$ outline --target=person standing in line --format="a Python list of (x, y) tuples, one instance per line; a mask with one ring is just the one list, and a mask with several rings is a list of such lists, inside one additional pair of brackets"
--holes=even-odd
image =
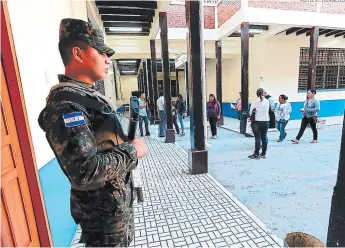
[(48, 142), (56, 157), (61, 169), (71, 184), (70, 195), (70, 209), (72, 217), (77, 225), (80, 225), (82, 231), (79, 243), (85, 243), (87, 247), (125, 247), (129, 246), (134, 237), (134, 227), (133, 204), (135, 196), (132, 180), (132, 171), (137, 165), (138, 159), (146, 155), (147, 148), (143, 140), (136, 138), (131, 142), (124, 133), (121, 124), (117, 118), (113, 104), (103, 95), (94, 89), (94, 82), (105, 79), (111, 63), (110, 57), (116, 52), (104, 43), (103, 32), (91, 23), (76, 19), (67, 18), (61, 20), (59, 31), (59, 50), (65, 69), (65, 74), (58, 75), (59, 83), (52, 87), (46, 101), (46, 105), (39, 115), (38, 123), (45, 133)]
[(313, 133), (313, 139), (310, 143), (317, 143), (318, 137), (318, 133), (316, 125), (317, 123), (318, 114), (320, 110), (320, 102), (316, 99), (315, 98), (316, 91), (314, 89), (310, 89), (307, 93), (307, 99), (304, 104), (304, 107), (300, 110), (303, 114), (301, 125), (299, 132), (296, 138), (291, 141), (296, 144), (299, 143), (300, 139), (303, 135), (306, 128), (309, 123)]
[(152, 109), (152, 105), (151, 107), (152, 103), (150, 101), (150, 96), (148, 95), (145, 100), (147, 105), (146, 104), (146, 109), (148, 120), (150, 120)]
[(162, 92), (159, 93), (159, 98), (157, 100), (157, 108), (159, 113), (159, 117), (161, 121), (159, 125), (159, 137), (165, 137), (166, 123), (165, 105), (164, 93)]
[(240, 96), (238, 100), (237, 99), (236, 104), (235, 111), (236, 111), (238, 116), (238, 120), (241, 120), (242, 117), (241, 116), (242, 105), (241, 100), (241, 92), (239, 92), (239, 96)]
[(139, 117), (140, 119), (139, 124), (140, 136), (142, 137), (144, 136), (142, 124), (145, 123), (145, 126), (146, 136), (150, 136), (149, 127), (149, 123), (148, 125), (149, 120), (148, 119), (147, 112), (148, 104), (145, 97), (145, 93), (142, 92), (139, 99)]
[(287, 135), (286, 130), (285, 132), (286, 125), (287, 125), (290, 118), (290, 113), (292, 112), (292, 108), (290, 104), (290, 103), (287, 102), (288, 98), (286, 95), (283, 94), (279, 96), (279, 103), (276, 107), (275, 109), (276, 119), (276, 126), (279, 131), (280, 131), (280, 135), (278, 141), (276, 142), (282, 142), (285, 138)]
[[(266, 142), (268, 126), (267, 123), (269, 120), (269, 101), (265, 98), (265, 94), (263, 88), (259, 88), (256, 93), (258, 98), (251, 104), (250, 110), (250, 114), (252, 122), (251, 125), (255, 138), (255, 147), (254, 154), (249, 156), (250, 159), (255, 159), (266, 158), (267, 146), (267, 140)], [(261, 148), (261, 142), (262, 144), (262, 154), (258, 154)]]
[[(267, 123), (268, 129), (271, 128), (275, 128), (276, 121), (275, 120), (275, 103), (271, 95), (270, 96), (266, 90), (264, 90), (264, 94), (265, 98), (269, 101), (269, 121)], [(268, 145), (268, 135), (266, 138), (266, 142)]]
[(173, 102), (172, 105), (172, 119), (174, 127), (175, 127), (176, 133), (177, 134), (179, 135), (180, 133), (179, 127), (177, 123), (177, 112), (175, 107), (176, 103)]
[(217, 137), (217, 123), (220, 118), (221, 109), (219, 101), (215, 98), (214, 94), (210, 94), (209, 97), (209, 101), (207, 104), (207, 117), (209, 121), (211, 129), (212, 137), (212, 139), (216, 139)]
[(178, 94), (177, 97), (178, 98), (175, 105), (176, 110), (177, 114), (177, 116), (179, 120), (181, 127), (181, 131), (180, 136), (185, 136), (184, 129), (184, 117), (186, 110), (186, 103), (183, 99), (183, 96), (180, 94)]

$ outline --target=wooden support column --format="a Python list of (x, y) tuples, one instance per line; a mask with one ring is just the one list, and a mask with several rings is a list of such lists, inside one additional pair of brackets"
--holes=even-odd
[(220, 125), (224, 125), (224, 119), (222, 113), (222, 44), (220, 40), (215, 42), (216, 61), (216, 92), (217, 98), (220, 104), (221, 108), (221, 117), (218, 123)]
[(149, 94), (148, 89), (148, 83), (147, 62), (148, 61), (144, 60), (143, 65), (143, 90), (146, 96)]
[(331, 210), (330, 214), (328, 232), (327, 243), (327, 247), (345, 247), (345, 111), (344, 113), (344, 117), (342, 133), (341, 145), (340, 152), (339, 165), (336, 184), (334, 188), (333, 193), (331, 204)]
[(316, 65), (317, 51), (318, 41), (319, 31), (319, 27), (313, 27), (310, 32), (310, 40), (309, 55), (308, 74), (308, 88), (307, 90), (311, 89), (315, 89), (316, 73)]
[(139, 85), (138, 90), (140, 92), (142, 92), (142, 69), (140, 69), (139, 72), (138, 77), (138, 81)]
[(249, 46), (249, 24), (250, 23), (246, 22), (241, 24), (241, 93), (242, 91), (241, 98), (242, 106), (240, 128), (240, 132), (241, 134), (245, 134), (246, 129), (247, 119), (249, 116), (248, 106), (249, 104), (249, 81), (248, 74)]
[(176, 67), (175, 72), (176, 70), (176, 93), (179, 94), (179, 71)]
[(149, 58), (147, 61), (147, 65), (148, 83), (148, 89), (149, 105), (148, 107), (150, 111), (150, 124), (154, 124), (155, 117), (154, 112), (155, 105), (154, 102), (154, 90), (153, 86), (151, 65), (151, 61)]
[(158, 91), (157, 72), (156, 55), (155, 40), (150, 40), (151, 59), (152, 80), (153, 91), (153, 108), (155, 119), (156, 121), (158, 118), (158, 112), (156, 104), (158, 97)]
[(203, 70), (205, 70), (204, 64), (202, 60), (202, 49), (204, 41), (202, 38), (203, 27), (204, 23), (200, 20), (203, 13), (203, 6), (201, 0), (185, 0), (186, 12), (186, 25), (188, 29), (187, 48), (188, 67), (189, 88), (189, 92), (191, 96), (189, 100), (190, 114), (190, 130), (191, 148), (189, 151), (189, 167), (192, 174), (196, 174), (207, 173), (208, 169), (208, 152), (206, 149), (204, 122), (204, 115), (203, 104), (205, 91), (204, 86)]
[(141, 79), (141, 92), (144, 92), (144, 76), (143, 69), (141, 69), (141, 75), (140, 73)]
[(189, 98), (190, 100), (189, 88), (188, 71), (188, 62), (185, 62), (184, 69), (185, 82), (186, 88), (186, 100), (187, 112), (187, 116), (190, 116), (190, 106), (189, 102), (190, 104)]
[(168, 37), (167, 16), (167, 12), (159, 12), (159, 21), (161, 41), (162, 68), (163, 76), (164, 93), (165, 103), (165, 108), (167, 125), (166, 134), (166, 138), (165, 143), (175, 143), (175, 132), (173, 128), (172, 113), (172, 100), (171, 93), (170, 70), (169, 53), (168, 46)]

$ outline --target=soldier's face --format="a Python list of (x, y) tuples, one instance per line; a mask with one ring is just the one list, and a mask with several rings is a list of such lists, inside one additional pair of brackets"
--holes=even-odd
[(108, 72), (110, 64), (110, 60), (105, 53), (100, 53), (100, 52), (91, 46), (88, 46), (88, 47), (84, 52), (83, 66), (86, 71), (93, 80), (96, 81), (101, 80), (105, 78)]

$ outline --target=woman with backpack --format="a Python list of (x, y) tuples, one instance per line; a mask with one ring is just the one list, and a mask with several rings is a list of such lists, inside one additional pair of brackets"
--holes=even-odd
[[(251, 126), (255, 137), (255, 149), (254, 154), (249, 156), (250, 159), (255, 159), (266, 158), (267, 144), (267, 140), (266, 140), (268, 128), (267, 122), (270, 120), (269, 113), (270, 106), (268, 101), (265, 97), (264, 89), (259, 88), (256, 93), (258, 98), (251, 104), (250, 111)], [(262, 142), (262, 151), (260, 155), (259, 153), (261, 146)]]
[(209, 121), (211, 127), (212, 139), (216, 139), (217, 135), (217, 128), (216, 126), (217, 122), (220, 118), (221, 109), (219, 101), (215, 98), (214, 94), (210, 94), (209, 97), (209, 101), (207, 104), (207, 117)]
[(175, 104), (175, 107), (177, 115), (178, 118), (181, 126), (181, 131), (180, 136), (184, 136), (185, 135), (184, 130), (184, 117), (186, 110), (186, 103), (183, 99), (183, 96), (180, 94), (177, 95), (177, 100)]

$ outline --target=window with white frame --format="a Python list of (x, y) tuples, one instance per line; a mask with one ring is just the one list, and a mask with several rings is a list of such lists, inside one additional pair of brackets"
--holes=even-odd
[[(345, 49), (335, 48), (317, 48), (316, 67), (316, 75), (315, 88), (320, 90), (330, 90), (345, 89)], [(298, 83), (298, 90), (307, 90), (308, 80), (309, 48), (300, 48), (299, 80)]]

